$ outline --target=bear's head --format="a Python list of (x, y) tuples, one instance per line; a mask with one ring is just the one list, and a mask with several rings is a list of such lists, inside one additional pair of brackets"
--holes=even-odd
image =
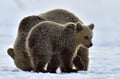
[(76, 43), (79, 45), (81, 45), (88, 48), (92, 46), (93, 45), (92, 42), (93, 32), (92, 31), (94, 28), (94, 24), (87, 25), (83, 24), (82, 24), (79, 22), (75, 23), (71, 22), (69, 22), (65, 24), (65, 32), (64, 30), (65, 33), (63, 34), (67, 34), (65, 36), (69, 38), (70, 37), (71, 38), (75, 38)]
[(83, 46), (88, 48), (92, 46), (93, 44), (92, 43), (93, 31), (92, 31), (94, 28), (94, 24), (87, 25), (79, 23), (78, 21), (76, 24), (76, 37), (75, 35), (77, 43), (82, 45)]
[[(10, 57), (14, 60), (14, 64), (17, 65), (15, 66), (24, 71), (31, 71), (32, 69), (31, 64), (30, 66), (30, 61), (28, 57), (23, 57), (26, 56), (22, 54), (22, 55), (18, 57), (19, 56), (16, 56), (13, 48), (8, 48), (7, 52)], [(20, 54), (19, 53), (19, 55), (20, 55)], [(25, 60), (25, 58), (26, 58), (26, 59)]]

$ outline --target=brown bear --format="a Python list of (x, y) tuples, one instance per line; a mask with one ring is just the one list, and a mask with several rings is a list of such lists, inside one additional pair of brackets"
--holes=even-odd
[[(28, 28), (28, 31), (24, 33), (27, 33), (31, 28), (28, 27), (34, 27), (32, 26), (38, 23), (40, 19), (37, 18), (41, 18), (43, 20), (53, 21), (59, 23), (64, 24), (68, 22), (75, 22), (73, 23), (80, 22), (82, 24), (84, 24), (79, 18), (72, 13), (66, 10), (62, 9), (54, 9), (56, 10), (52, 10), (35, 16), (29, 16), (23, 19), (20, 24), (19, 27), (22, 28), (21, 31), (19, 31), (19, 28), (18, 30), (18, 34), (17, 38), (15, 42), (14, 49), (13, 48), (9, 48), (8, 50), (8, 54), (12, 57), (17, 67), (25, 71), (31, 70), (31, 66), (29, 62), (30, 62), (25, 50), (24, 49), (25, 42), (24, 42), (26, 38), (26, 35), (24, 38), (22, 35), (18, 35), (20, 34), (19, 32), (23, 32), (25, 31), (23, 30)], [(80, 70), (87, 70), (88, 68), (89, 58), (88, 53), (89, 55), (89, 50), (88, 52), (89, 49), (84, 47), (80, 47), (77, 54), (78, 54), (74, 60), (74, 64), (77, 69)], [(53, 55), (52, 59), (50, 60), (53, 62), (49, 62), (49, 63), (47, 67), (48, 70), (52, 70), (52, 69), (56, 68), (58, 62), (53, 60), (57, 59), (55, 58), (57, 57)], [(18, 39), (18, 37), (22, 39), (23, 39), (23, 41)], [(22, 44), (22, 46), (20, 45), (18, 44)], [(20, 48), (19, 49), (19, 50), (16, 49)], [(56, 62), (56, 66), (55, 64)], [(16, 47), (17, 46), (19, 47)], [(21, 57), (23, 58), (20, 58)]]
[[(64, 24), (68, 22), (75, 22), (73, 23), (80, 22), (78, 23), (85, 24), (81, 21), (83, 20), (80, 20), (77, 16), (70, 12), (64, 9), (54, 9), (56, 10), (52, 10), (38, 15), (38, 16), (46, 18), (46, 20), (51, 21), (53, 21), (59, 23)], [(89, 49), (84, 47), (80, 47), (78, 51), (77, 55), (74, 60), (74, 64), (77, 70), (88, 70), (89, 60)], [(47, 70), (50, 71), (56, 68), (57, 70), (57, 65), (58, 61), (54, 61), (57, 59), (55, 55), (54, 54), (51, 60), (52, 62), (49, 63), (47, 67)]]
[[(82, 24), (78, 22), (79, 23), (74, 23), (70, 22), (65, 24), (62, 24), (51, 21), (44, 21), (37, 24), (32, 28), (28, 34), (26, 41), (26, 46), (27, 52), (31, 59), (31, 61), (32, 67), (34, 72), (47, 72), (44, 69), (45, 65), (49, 62), (53, 55), (57, 56), (58, 57), (57, 61), (59, 61), (58, 65), (60, 66), (61, 70), (61, 72), (75, 72), (75, 70), (73, 68), (73, 61), (75, 56), (76, 58), (78, 48), (82, 45), (88, 48), (92, 46), (91, 37), (92, 39), (93, 34), (92, 30), (94, 27), (94, 25), (93, 24), (87, 25)], [(53, 70), (50, 70), (54, 72), (55, 72), (54, 68)]]
[[(56, 9), (49, 11), (38, 15), (38, 16), (46, 18), (46, 20), (51, 21), (53, 21), (59, 23), (64, 24), (68, 22), (74, 22), (74, 23), (78, 22), (82, 24), (85, 24), (81, 21), (83, 20), (80, 20), (77, 16), (70, 12), (64, 9)], [(89, 49), (85, 47), (80, 46), (79, 50), (78, 51), (77, 55), (74, 60), (74, 64), (77, 70), (86, 70), (84, 71), (88, 70), (89, 60)], [(47, 68), (48, 71), (50, 71), (54, 69), (55, 68), (57, 68), (57, 63), (59, 62), (54, 60), (56, 60), (56, 56), (54, 54), (51, 60), (53, 62), (49, 62)]]
[(27, 71), (31, 71), (32, 69), (30, 61), (30, 57), (29, 59), (27, 52), (26, 54), (25, 45), (26, 38), (30, 29), (39, 22), (44, 21), (46, 20), (42, 17), (43, 18), (34, 15), (32, 16), (25, 17), (24, 20), (23, 18), (19, 25), (17, 37), (14, 45), (14, 48), (10, 48), (7, 50), (8, 54), (12, 57), (16, 66), (22, 70)]

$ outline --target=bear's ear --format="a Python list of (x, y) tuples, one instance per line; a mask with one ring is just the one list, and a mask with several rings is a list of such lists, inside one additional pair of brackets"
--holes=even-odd
[(79, 32), (83, 30), (83, 28), (81, 24), (82, 23), (77, 22), (76, 27), (76, 31)]
[(92, 31), (94, 28), (94, 24), (90, 24), (89, 27)]
[(70, 31), (73, 32), (75, 28), (75, 24), (71, 22), (70, 22), (66, 24), (66, 29), (65, 27), (66, 31)]
[(11, 58), (15, 59), (14, 58), (14, 53), (12, 48), (9, 48), (7, 51), (8, 55), (12, 57)]

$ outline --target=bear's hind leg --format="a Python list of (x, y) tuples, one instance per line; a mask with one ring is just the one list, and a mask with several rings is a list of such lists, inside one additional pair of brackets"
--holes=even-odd
[(76, 56), (73, 61), (74, 64), (77, 70), (83, 70), (85, 66), (80, 56)]
[(51, 56), (51, 51), (48, 51), (48, 49), (43, 47), (39, 48), (34, 48), (33, 51), (35, 52), (32, 52), (31, 57), (31, 61), (34, 73), (35, 72), (43, 72), (43, 73), (47, 72), (44, 68), (47, 63), (47, 61), (48, 63), (51, 57), (50, 54)]
[(87, 71), (88, 70), (89, 60), (89, 49), (88, 48), (80, 47), (77, 53), (77, 55), (74, 59), (74, 61), (73, 61), (75, 66), (77, 70), (83, 70)]

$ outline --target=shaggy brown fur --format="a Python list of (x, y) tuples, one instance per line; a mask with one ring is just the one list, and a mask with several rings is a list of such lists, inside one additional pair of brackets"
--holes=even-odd
[(29, 17), (25, 17), (24, 20), (23, 18), (19, 26), (17, 37), (14, 45), (14, 48), (10, 48), (7, 50), (8, 54), (12, 57), (16, 66), (22, 70), (27, 71), (31, 71), (32, 69), (30, 61), (30, 57), (29, 59), (28, 55), (25, 50), (25, 44), (26, 38), (30, 29), (36, 24), (39, 22), (44, 21), (46, 20), (43, 18), (41, 18), (37, 16), (27, 16)]
[[(20, 25), (18, 26), (23, 28), (19, 30), (21, 31), (17, 30), (20, 32), (23, 32), (27, 30), (26, 34), (31, 28), (32, 26), (33, 28), (33, 25), (38, 23), (39, 21), (43, 20), (53, 21), (59, 23), (64, 24), (68, 22), (75, 22), (73, 23), (80, 22), (82, 24), (84, 23), (76, 16), (72, 13), (66, 10), (62, 9), (56, 9), (54, 10), (53, 10), (40, 14), (39, 15), (34, 17), (35, 16), (29, 16), (25, 18), (22, 20)], [(14, 43), (17, 44), (18, 48), (20, 45), (18, 44), (22, 44), (22, 45), (19, 52), (17, 52), (19, 51), (15, 49), (16, 50), (16, 52), (13, 49), (13, 48), (10, 48), (8, 49), (8, 53), (13, 59), (14, 60), (17, 67), (23, 70), (31, 70), (31, 65), (29, 63), (27, 64), (26, 62), (29, 62), (29, 59), (27, 55), (26, 56), (26, 51), (24, 49), (24, 42), (20, 41), (19, 41), (18, 37), (21, 38), (23, 38), (23, 41), (26, 37), (27, 36), (23, 37), (24, 35), (20, 37), (20, 36), (19, 32), (16, 40), (17, 41), (18, 39), (19, 43), (16, 42)], [(79, 51), (78, 52), (78, 56), (75, 58), (74, 63), (75, 65), (78, 70), (86, 70), (88, 69), (89, 61), (89, 55), (88, 57), (89, 51), (88, 51), (89, 49), (84, 47), (80, 47)], [(60, 62), (56, 61), (57, 57), (58, 56), (53, 55), (53, 57), (49, 63), (47, 67), (47, 70), (53, 72), (50, 70), (57, 69), (58, 65), (56, 65)], [(85, 53), (87, 55), (81, 55)], [(17, 46), (15, 45), (14, 45), (14, 49), (15, 47), (16, 48), (15, 46)], [(21, 63), (22, 64), (17, 64), (17, 63)], [(15, 56), (14, 53), (16, 53), (16, 54)], [(22, 58), (22, 59), (20, 58), (21, 56)], [(83, 64), (80, 63), (84, 62), (83, 63)], [(29, 27), (30, 25), (30, 29)], [(40, 19), (41, 17), (41, 20)], [(15, 57), (16, 56), (18, 57)]]
[[(92, 33), (91, 26), (93, 27), (92, 23), (88, 28), (86, 25), (82, 25), (79, 23), (76, 24), (72, 23), (68, 23), (64, 25), (56, 23), (56, 22), (49, 21), (45, 21), (40, 23), (39, 23), (32, 28), (29, 33), (26, 40), (26, 46), (29, 56), (30, 56), (33, 69), (33, 71), (38, 72), (47, 72), (44, 69), (45, 66), (50, 60), (54, 54), (58, 55), (60, 63), (59, 63), (62, 72), (74, 72), (76, 71), (72, 69), (73, 61), (73, 60), (77, 53), (77, 50), (80, 45), (81, 44), (88, 47), (89, 46), (90, 48), (91, 44), (91, 41), (88, 41), (90, 36), (91, 37), (92, 37)], [(85, 33), (88, 38), (87, 40), (81, 40), (81, 36), (82, 37), (84, 38), (84, 34), (82, 34), (83, 32), (87, 32), (89, 33)], [(54, 71), (53, 69), (52, 71)], [(68, 39), (70, 40), (67, 40)]]
[(78, 52), (76, 57), (75, 57), (73, 62), (77, 70), (88, 70), (89, 60), (89, 53), (87, 52), (89, 52), (88, 48), (86, 48), (80, 47), (78, 51), (79, 53)]
[(77, 16), (70, 12), (64, 9), (53, 9), (55, 10), (51, 10), (47, 12), (40, 14), (38, 16), (46, 18), (46, 20), (51, 21), (53, 21), (57, 23), (66, 24), (68, 22), (75, 22), (73, 23), (80, 22), (82, 25), (83, 23)]
[[(56, 10), (52, 10), (38, 15), (38, 16), (46, 18), (46, 20), (51, 21), (53, 21), (59, 23), (64, 24), (68, 22), (74, 22), (74, 23), (78, 22), (82, 24), (84, 24), (77, 16), (70, 12), (64, 9), (54, 9)], [(77, 69), (78, 70), (87, 70), (88, 69), (89, 61), (89, 49), (85, 47), (80, 47), (79, 52), (78, 50), (78, 55), (75, 59), (74, 62), (75, 66)], [(56, 65), (60, 62), (56, 61), (57, 57), (56, 58), (55, 54), (51, 60), (52, 61), (48, 63), (47, 70), (50, 72), (55, 72), (50, 70), (53, 70), (53, 68), (56, 69), (58, 68), (58, 65)], [(81, 55), (85, 53), (87, 55)]]

